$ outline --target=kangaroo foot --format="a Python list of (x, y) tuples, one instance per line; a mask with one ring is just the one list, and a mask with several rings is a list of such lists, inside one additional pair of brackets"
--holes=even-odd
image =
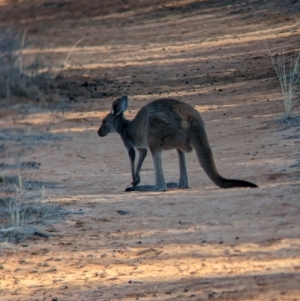
[(166, 182), (167, 188), (171, 189), (178, 188), (179, 188), (179, 186), (177, 182), (168, 182), (167, 184)]
[(172, 190), (172, 188), (185, 189), (189, 188), (189, 185), (185, 183), (184, 183), (171, 182), (167, 183), (167, 188), (171, 188)]
[(157, 187), (153, 185), (140, 185), (136, 186), (128, 187), (125, 189), (125, 192), (136, 191), (146, 192), (149, 191), (166, 191), (166, 188), (164, 187)]
[(153, 185), (142, 185), (127, 187), (125, 190), (125, 192), (136, 191), (166, 191), (167, 189), (184, 188), (189, 188), (187, 187), (181, 187), (178, 183), (174, 182), (168, 182), (170, 183), (166, 183), (166, 187), (157, 187)]

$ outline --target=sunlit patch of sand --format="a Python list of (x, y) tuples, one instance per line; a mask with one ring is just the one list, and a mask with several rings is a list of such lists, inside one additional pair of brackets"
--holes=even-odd
[[(113, 249), (102, 248), (96, 252), (90, 251), (81, 251), (75, 252), (70, 256), (69, 252), (63, 251), (57, 252), (51, 251), (44, 255), (37, 254), (32, 256), (25, 252), (21, 262), (13, 253), (8, 257), (4, 255), (6, 259), (2, 269), (2, 273), (7, 273), (7, 269), (14, 271), (13, 276), (2, 277), (1, 284), (3, 289), (24, 293), (29, 292), (34, 288), (45, 288), (49, 287), (58, 288), (65, 285), (70, 286), (86, 284), (95, 285), (108, 285), (113, 278), (115, 284), (127, 283), (132, 279), (149, 283), (158, 281), (163, 283), (166, 279), (170, 281), (178, 281), (182, 279), (193, 279), (227, 276), (225, 277), (268, 275), (291, 272), (300, 267), (299, 257), (285, 258), (284, 254), (287, 250), (292, 254), (296, 252), (300, 244), (300, 239), (274, 240), (264, 244), (241, 243), (233, 246), (204, 244), (200, 246), (192, 244), (181, 245), (173, 244), (154, 248), (138, 247), (113, 250)], [(176, 235), (176, 231), (174, 233), (169, 235)]]

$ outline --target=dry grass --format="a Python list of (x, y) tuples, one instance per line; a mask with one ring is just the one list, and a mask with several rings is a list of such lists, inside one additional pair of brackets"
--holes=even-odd
[(283, 47), (282, 49), (282, 53), (277, 56), (277, 60), (271, 53), (267, 45), (268, 51), (274, 67), (276, 71), (277, 76), (279, 80), (284, 104), (284, 111), (285, 109), (284, 116), (286, 118), (290, 118), (296, 103), (298, 100), (294, 97), (297, 90), (297, 87), (300, 81), (299, 61), (300, 57), (300, 52), (296, 58), (292, 56), (287, 58)]
[(36, 75), (36, 72), (30, 72), (24, 68), (24, 61), (23, 54), (24, 50), (27, 46), (26, 35), (26, 30), (19, 32), (9, 28), (0, 28), (0, 33), (0, 97), (5, 98), (9, 101), (12, 95), (34, 98), (42, 101), (43, 98), (38, 88), (34, 83)]
[(9, 242), (19, 242), (36, 233), (43, 233), (40, 229), (49, 222), (51, 222), (61, 214), (59, 206), (53, 203), (49, 202), (45, 196), (46, 195), (44, 187), (42, 187), (37, 191), (32, 192), (34, 193), (29, 193), (24, 185), (20, 174), (17, 176), (1, 176), (2, 182), (1, 180), (2, 191), (5, 191), (7, 195), (10, 194), (10, 197), (4, 199), (0, 199), (0, 221), (0, 242), (6, 241)]

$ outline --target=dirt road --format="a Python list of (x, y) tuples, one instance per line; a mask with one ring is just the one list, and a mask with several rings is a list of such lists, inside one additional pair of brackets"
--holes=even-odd
[[(24, 51), (24, 63), (39, 55), (40, 66), (46, 75), (41, 86), (47, 103), (26, 98), (14, 97), (9, 101), (1, 100), (0, 125), (0, 167), (4, 180), (1, 184), (0, 213), (0, 231), (11, 224), (9, 202), (18, 198), (26, 199), (28, 208), (24, 224), (30, 233), (27, 237), (19, 235), (14, 243), (2, 230), (0, 249), (0, 301), (61, 300), (241, 300), (300, 300), (300, 201), (300, 186), (299, 127), (277, 122), (283, 114), (283, 104), (279, 84), (266, 47), (266, 43), (273, 54), (280, 54), (282, 44), (289, 55), (299, 53), (299, 20), (300, 10), (298, 1), (217, 1), (167, 0), (161, 1), (103, 0), (38, 1), (0, 2), (0, 25), (22, 29), (27, 28), (28, 46)], [(244, 179), (258, 184), (260, 188), (223, 190), (213, 185), (199, 165), (194, 151), (186, 156), (191, 188), (187, 190), (173, 189), (163, 193), (123, 192), (131, 183), (130, 166), (124, 146), (116, 133), (101, 139), (97, 131), (113, 100), (125, 94), (129, 97), (128, 118), (133, 118), (139, 109), (149, 101), (162, 97), (177, 98), (194, 106), (203, 117), (217, 167), (224, 177)], [(164, 152), (163, 167), (167, 181), (177, 181), (179, 173), (176, 151)], [(148, 154), (141, 175), (143, 184), (154, 184), (153, 160)], [(14, 188), (20, 184), (22, 178), (22, 191)]]

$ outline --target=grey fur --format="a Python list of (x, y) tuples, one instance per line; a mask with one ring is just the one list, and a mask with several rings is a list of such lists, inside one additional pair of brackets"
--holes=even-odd
[[(225, 179), (218, 172), (214, 162), (213, 157), (206, 133), (204, 123), (199, 113), (190, 105), (174, 99), (158, 99), (142, 107), (134, 119), (130, 121), (125, 118), (123, 113), (127, 108), (128, 100), (127, 95), (117, 99), (113, 102), (111, 112), (104, 118), (101, 126), (98, 131), (98, 135), (103, 137), (112, 132), (117, 132), (121, 137), (128, 152), (131, 165), (131, 171), (133, 180), (132, 187), (125, 189), (128, 191), (134, 190), (145, 191), (165, 191), (169, 187), (188, 188), (189, 186), (185, 157), (185, 152), (190, 152), (195, 149), (200, 164), (210, 179), (218, 186), (222, 188), (241, 187), (257, 187), (257, 185), (243, 180)], [(180, 175), (178, 184), (170, 183), (166, 184), (163, 172), (161, 155), (163, 150), (173, 149), (177, 149), (179, 160)], [(147, 152), (148, 147), (152, 154), (155, 173), (155, 186), (143, 185), (137, 186), (140, 182), (140, 171)], [(139, 153), (139, 160), (135, 169), (135, 148)]]

